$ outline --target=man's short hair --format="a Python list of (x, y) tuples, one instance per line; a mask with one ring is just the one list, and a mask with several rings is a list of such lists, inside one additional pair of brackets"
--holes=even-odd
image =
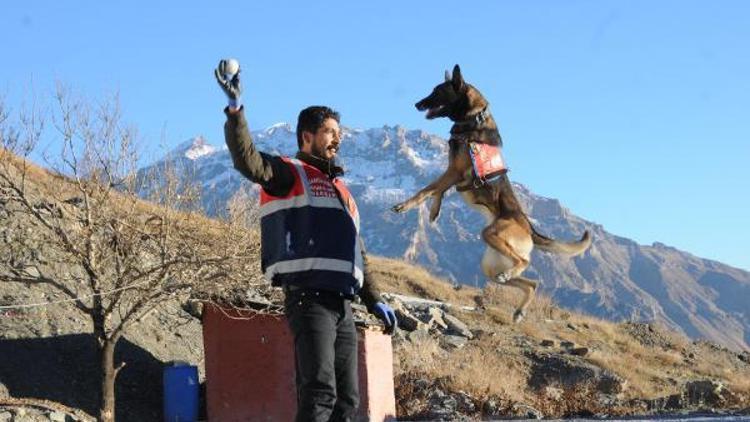
[(298, 149), (302, 149), (303, 141), (302, 133), (305, 131), (315, 134), (320, 127), (322, 127), (324, 121), (329, 118), (333, 118), (336, 122), (340, 123), (340, 117), (339, 113), (328, 107), (324, 106), (311, 106), (302, 110), (299, 114), (297, 124), (296, 133), (298, 145)]

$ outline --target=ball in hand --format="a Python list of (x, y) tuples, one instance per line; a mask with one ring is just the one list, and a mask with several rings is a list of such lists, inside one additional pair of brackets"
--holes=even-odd
[(236, 59), (232, 58), (227, 58), (229, 59), (225, 59), (225, 64), (224, 71), (225, 75), (230, 76), (232, 76), (239, 72), (240, 67), (239, 63)]

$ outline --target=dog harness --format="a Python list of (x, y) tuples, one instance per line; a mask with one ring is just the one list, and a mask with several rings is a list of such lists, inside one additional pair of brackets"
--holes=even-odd
[(478, 181), (483, 184), (496, 178), (508, 171), (502, 156), (500, 146), (478, 143), (469, 141), (468, 145), (473, 167), (475, 183)]
[(469, 185), (455, 187), (459, 192), (473, 189), (495, 180), (508, 171), (501, 153), (502, 141), (496, 128), (482, 128), (490, 116), (487, 106), (478, 113), (466, 120), (455, 123), (451, 130), (451, 142), (466, 143), (471, 158), (473, 170), (473, 182)]
[(336, 291), (352, 296), (362, 287), (364, 266), (359, 233), (359, 215), (355, 201), (343, 181), (337, 178), (330, 179), (325, 173), (313, 166), (296, 159), (282, 157), (283, 161), (290, 166), (294, 175), (294, 185), (285, 197), (275, 197), (262, 190), (260, 196), (261, 232), (261, 266), (265, 276), (274, 285), (291, 285)]

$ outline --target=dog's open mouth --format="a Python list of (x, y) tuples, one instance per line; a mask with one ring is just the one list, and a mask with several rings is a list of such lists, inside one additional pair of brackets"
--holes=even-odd
[(425, 117), (428, 119), (432, 119), (439, 116), (441, 111), (446, 107), (442, 105), (432, 108), (428, 109), (428, 110)]

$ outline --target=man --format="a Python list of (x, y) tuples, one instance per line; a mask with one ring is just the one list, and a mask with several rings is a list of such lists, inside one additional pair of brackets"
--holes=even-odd
[(359, 218), (356, 205), (344, 182), (339, 177), (343, 172), (335, 161), (341, 141), (338, 113), (325, 106), (312, 106), (301, 111), (297, 123), (298, 152), (294, 158), (274, 156), (255, 150), (240, 101), (241, 89), (239, 74), (227, 74), (228, 63), (223, 59), (214, 73), (230, 102), (226, 109), (225, 138), (236, 169), (245, 176), (261, 186), (261, 224), (262, 270), (274, 285), (281, 286), (285, 293), (285, 314), (294, 337), (295, 347), (297, 394), (297, 421), (353, 421), (359, 402), (357, 371), (357, 336), (352, 317), (351, 301), (357, 293), (370, 311), (383, 320), (387, 333), (391, 334), (397, 325), (395, 313), (381, 298), (367, 270), (365, 252), (359, 233)]

